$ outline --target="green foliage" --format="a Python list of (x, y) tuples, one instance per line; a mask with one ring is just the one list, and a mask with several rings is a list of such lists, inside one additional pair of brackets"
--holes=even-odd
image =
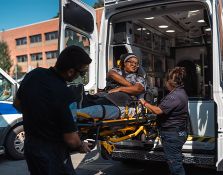
[(55, 18), (59, 18), (60, 13), (58, 11), (56, 15), (57, 16), (52, 17)]
[(23, 72), (22, 71), (22, 67), (20, 65), (16, 64), (15, 69), (15, 73), (17, 71), (19, 73)]
[(97, 0), (97, 2), (94, 2), (96, 3), (92, 6), (95, 8), (104, 7), (104, 0)]
[(13, 76), (15, 77), (12, 77), (16, 79), (16, 80), (21, 77), (22, 77), (23, 73), (22, 71), (22, 67), (20, 65), (16, 64), (14, 70), (14, 75)]
[(12, 65), (12, 62), (11, 61), (9, 49), (7, 43), (3, 41), (0, 41), (0, 68), (1, 68), (8, 73), (9, 73), (10, 69)]

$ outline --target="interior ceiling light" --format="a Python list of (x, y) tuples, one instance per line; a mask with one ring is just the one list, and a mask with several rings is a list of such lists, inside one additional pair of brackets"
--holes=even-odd
[(146, 18), (143, 18), (147, 20), (154, 19), (154, 17), (150, 17)]
[(205, 31), (211, 31), (211, 28), (206, 28)]
[(136, 29), (139, 31), (143, 30), (144, 31), (147, 29), (145, 28), (140, 28)]
[(174, 30), (168, 30), (165, 32), (170, 33), (174, 33), (176, 31)]
[(160, 25), (159, 28), (168, 28), (168, 26), (166, 25)]
[(198, 15), (200, 12), (199, 11), (201, 10), (191, 10), (193, 11), (189, 11), (188, 14), (188, 18), (190, 18), (190, 17)]
[(204, 23), (205, 22), (204, 19), (200, 19), (202, 20), (199, 20), (196, 22), (200, 23)]
[(148, 35), (151, 33), (147, 32)]
[(194, 13), (199, 12), (199, 10), (193, 10), (191, 11), (188, 12)]

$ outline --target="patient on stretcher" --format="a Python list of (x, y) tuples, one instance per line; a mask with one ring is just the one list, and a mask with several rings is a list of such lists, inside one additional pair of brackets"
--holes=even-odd
[[(91, 103), (87, 105), (83, 105), (83, 108), (77, 109), (77, 112), (80, 113), (85, 114), (93, 118), (96, 118), (105, 120), (109, 120), (123, 118), (129, 118), (133, 117), (137, 114), (138, 114), (142, 111), (142, 107), (137, 100), (133, 101), (130, 97), (128, 100), (128, 96), (125, 95), (125, 93), (120, 93), (119, 95), (118, 93), (119, 99), (117, 103), (116, 97), (117, 99), (118, 97), (116, 95), (112, 94), (99, 97), (97, 96), (92, 100), (91, 98)], [(151, 90), (151, 89), (143, 96), (145, 97), (147, 101), (149, 101), (153, 104), (155, 104), (157, 98), (157, 94), (156, 90)]]
[[(105, 120), (115, 119), (129, 117), (134, 117), (136, 114), (136, 110), (136, 105), (132, 105), (132, 100), (136, 101), (139, 99), (137, 98), (142, 98), (148, 96), (148, 92), (146, 84), (144, 78), (132, 73), (133, 74), (129, 74), (125, 75), (126, 81), (132, 82), (132, 94), (131, 91), (125, 92), (119, 91), (118, 92), (117, 87), (111, 90), (117, 89), (113, 92), (112, 93), (107, 91), (98, 93), (94, 95), (86, 95), (84, 92), (84, 86), (79, 84), (78, 87), (72, 86), (70, 86), (71, 89), (76, 97), (79, 93), (80, 95), (79, 99), (81, 105), (78, 105), (79, 110), (78, 108), (77, 112), (90, 116), (93, 118), (97, 118)], [(127, 64), (127, 62), (132, 56), (125, 60), (127, 69), (130, 65)], [(136, 92), (135, 87), (140, 86), (140, 91)], [(138, 113), (140, 113), (140, 109), (141, 108), (137, 108), (139, 110)], [(146, 99), (147, 101), (151, 101), (147, 98)], [(113, 79), (114, 82), (117, 79)], [(121, 72), (126, 71), (125, 69)], [(130, 90), (129, 86), (127, 89)], [(77, 99), (77, 97), (73, 98)], [(131, 81), (136, 80), (133, 82)], [(134, 59), (136, 59), (135, 56)], [(113, 73), (116, 74), (118, 73)]]
[[(94, 95), (85, 95), (83, 85), (72, 85), (69, 87), (74, 93), (76, 101), (80, 101), (77, 105), (77, 109), (78, 108), (76, 112), (84, 114), (89, 116), (93, 118), (96, 118), (104, 120), (109, 120), (122, 118), (126, 118), (134, 117), (136, 114), (136, 108), (138, 109), (138, 113), (140, 113), (141, 108), (138, 108), (137, 103), (137, 99), (134, 99), (125, 93), (121, 92), (111, 93), (101, 93)], [(157, 93), (156, 89), (148, 89), (144, 95), (145, 99), (150, 102), (154, 104), (154, 101), (155, 103), (157, 97)]]
[[(132, 53), (125, 53), (127, 54), (122, 54), (120, 57), (120, 61), (119, 68), (115, 67), (108, 71), (106, 78), (107, 83), (105, 88), (105, 92), (97, 94), (100, 96), (103, 96), (113, 103), (114, 104), (119, 107), (122, 116), (126, 115), (126, 106), (130, 104), (132, 100), (136, 100), (140, 98), (142, 94), (144, 94), (147, 87), (147, 84), (145, 78), (146, 74), (142, 67), (140, 66), (139, 61), (139, 57)], [(128, 115), (133, 116), (134, 116), (135, 112), (135, 108), (130, 106), (129, 105), (128, 111)]]

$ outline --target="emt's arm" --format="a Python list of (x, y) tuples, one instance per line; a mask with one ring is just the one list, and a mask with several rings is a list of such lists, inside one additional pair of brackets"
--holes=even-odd
[(65, 133), (64, 136), (64, 140), (71, 149), (77, 150), (82, 153), (85, 153), (90, 152), (90, 147), (89, 149), (90, 144), (85, 142), (83, 142), (81, 141), (79, 136), (77, 132), (72, 132), (70, 133)]
[(21, 111), (21, 102), (18, 98), (17, 96), (13, 101), (13, 105), (20, 113)]
[(148, 109), (153, 113), (158, 115), (163, 114), (163, 111), (157, 106), (152, 105), (144, 100), (145, 99), (140, 99), (140, 102)]
[(144, 91), (144, 87), (139, 83), (135, 83), (137, 84), (126, 87), (122, 86), (117, 88), (115, 88), (109, 91), (109, 93), (118, 92), (123, 92), (133, 95), (137, 95), (143, 92)]
[(119, 83), (120, 84), (127, 87), (131, 86), (133, 85), (122, 76), (117, 73), (116, 71), (112, 70), (111, 70), (107, 73), (107, 77), (112, 79)]

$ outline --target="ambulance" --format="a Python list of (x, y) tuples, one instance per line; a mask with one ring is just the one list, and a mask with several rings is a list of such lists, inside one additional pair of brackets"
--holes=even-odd
[[(183, 160), (185, 164), (193, 164), (215, 168), (219, 171), (223, 171), (223, 21), (222, 10), (223, 4), (223, 0), (110, 0), (105, 0), (104, 7), (101, 20), (100, 35), (98, 34), (95, 10), (79, 0), (60, 0), (60, 34), (59, 47), (61, 52), (66, 47), (70, 45), (78, 45), (85, 49), (89, 54), (92, 59), (88, 73), (81, 81), (85, 84), (85, 88), (89, 93), (93, 94), (106, 86), (106, 74), (111, 67), (116, 67), (121, 54), (128, 53), (134, 53), (140, 58), (140, 62), (146, 74), (145, 76), (148, 86), (158, 88), (159, 99), (166, 94), (164, 83), (164, 76), (170, 69), (176, 66), (182, 66), (186, 68), (187, 76), (185, 87), (189, 97), (189, 111), (190, 115), (189, 128), (189, 136), (187, 141), (183, 147)], [(155, 144), (154, 148), (148, 151), (135, 144), (132, 139), (117, 145), (111, 156), (113, 160), (134, 160), (165, 161), (163, 155), (162, 146), (158, 140)]]
[(25, 156), (23, 155), (24, 151), (24, 143), (25, 135), (22, 124), (22, 114), (18, 112), (17, 111), (13, 106), (12, 103), (13, 103), (13, 99), (19, 86), (19, 84), (0, 68), (0, 155), (5, 153), (5, 152), (10, 156), (15, 159), (21, 159)]

